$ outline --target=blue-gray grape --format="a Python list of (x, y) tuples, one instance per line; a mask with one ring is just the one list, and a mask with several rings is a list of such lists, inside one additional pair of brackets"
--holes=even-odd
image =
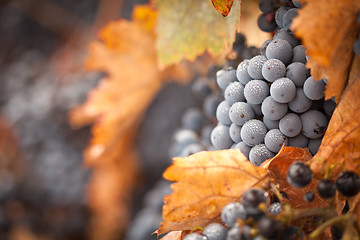
[(237, 149), (239, 149), (249, 160), (249, 155), (251, 148), (251, 147), (246, 144), (246, 143), (242, 141), (238, 143), (232, 148)]
[(229, 113), (229, 117), (231, 121), (237, 125), (242, 126), (247, 121), (254, 118), (255, 116), (255, 114), (253, 110), (249, 104), (244, 102), (235, 102), (230, 108)]
[(292, 1), (292, 2), (296, 8), (301, 8), (302, 6), (302, 5), (299, 1), (293, 0)]
[(187, 129), (182, 129), (176, 132), (175, 133), (173, 138), (175, 143), (178, 144), (187, 144), (196, 143), (198, 140), (198, 138), (195, 132), (191, 130)]
[(197, 78), (193, 84), (192, 83), (191, 89), (193, 93), (202, 98), (204, 98), (208, 96), (212, 93), (211, 87), (210, 87), (208, 82), (206, 78), (204, 77), (200, 77), (198, 78)]
[(292, 80), (296, 86), (297, 87), (301, 87), (303, 86), (305, 81), (310, 75), (310, 70), (306, 68), (305, 64), (304, 64), (300, 62), (294, 62), (287, 66), (286, 71), (286, 77)]
[(216, 74), (216, 78), (218, 86), (222, 89), (225, 90), (229, 83), (233, 82), (237, 80), (236, 75), (236, 71), (232, 68), (227, 68), (229, 69), (225, 69), (219, 70)]
[(224, 223), (229, 227), (233, 227), (236, 222), (237, 219), (239, 218), (243, 220), (246, 220), (247, 216), (246, 211), (244, 207), (241, 203), (235, 202), (231, 203), (230, 203), (223, 208), (221, 214), (221, 218), (223, 223)]
[(288, 109), (288, 104), (276, 102), (272, 97), (273, 96), (269, 96), (265, 98), (262, 104), (261, 109), (264, 116), (265, 117), (270, 120), (279, 120), (287, 113)]
[(246, 59), (247, 60), (244, 60), (240, 63), (239, 64), (236, 71), (236, 76), (239, 82), (245, 85), (252, 79), (248, 73), (248, 70), (247, 70), (249, 63), (250, 60)]
[(357, 39), (353, 44), (353, 51), (356, 53), (354, 54), (360, 55), (360, 39)]
[(279, 39), (285, 40), (286, 41), (290, 44), (291, 48), (293, 48), (300, 44), (300, 40), (296, 38), (293, 34), (288, 32), (286, 29), (282, 28), (277, 32), (273, 38), (274, 40)]
[(256, 145), (250, 150), (249, 157), (250, 162), (256, 166), (260, 166), (264, 161), (270, 158), (274, 157), (274, 153), (269, 150), (265, 145), (266, 144), (260, 144)]
[(258, 55), (249, 60), (249, 64), (247, 68), (249, 75), (254, 79), (264, 79), (262, 73), (262, 69), (263, 65), (266, 61), (267, 60), (265, 56), (259, 55)]
[(288, 146), (303, 148), (307, 147), (308, 145), (309, 139), (306, 137), (301, 133), (300, 132), (297, 136), (288, 138)]
[(326, 100), (328, 101), (324, 101), (324, 111), (326, 114), (327, 115), (330, 117), (331, 117), (336, 107), (336, 103), (335, 102), (331, 100)]
[(274, 19), (273, 19), (270, 21), (267, 20), (267, 14), (263, 13), (258, 18), (257, 22), (258, 26), (262, 31), (267, 32), (271, 32), (275, 30), (277, 26), (277, 25)]
[(292, 60), (293, 64), (295, 62), (300, 62), (304, 64), (306, 64), (307, 60), (306, 59), (306, 48), (302, 45), (298, 45), (293, 48), (293, 55)]
[(229, 117), (230, 104), (225, 100), (218, 105), (218, 106), (216, 110), (216, 118), (218, 119), (219, 123), (230, 126), (232, 122)]
[(187, 235), (184, 237), (184, 240), (205, 240), (204, 236), (201, 235), (197, 233), (191, 233)]
[(287, 6), (282, 6), (276, 11), (275, 16), (275, 20), (277, 24), (277, 25), (281, 28), (285, 27), (283, 25), (283, 17), (286, 12), (291, 8)]
[(269, 95), (269, 87), (265, 81), (261, 80), (252, 80), (245, 85), (244, 91), (244, 95), (247, 101), (252, 104), (261, 104), (265, 98)]
[(227, 231), (225, 227), (218, 223), (212, 223), (205, 227), (204, 232), (203, 230), (203, 235), (207, 237), (207, 240), (226, 240)]
[(292, 48), (290, 44), (285, 40), (279, 39), (273, 39), (269, 44), (266, 49), (266, 56), (268, 59), (272, 59), (273, 58), (278, 59), (284, 63), (286, 65), (288, 65), (290, 62), (292, 58)]
[(243, 126), (241, 130), (241, 137), (243, 141), (244, 142), (249, 146), (254, 146), (263, 142), (265, 136), (267, 131), (266, 127), (263, 122), (260, 121), (256, 119), (252, 119), (252, 120), (247, 121)]
[(186, 157), (190, 155), (194, 154), (198, 152), (203, 151), (205, 150), (203, 146), (197, 143), (192, 143), (194, 144), (187, 145), (180, 154), (179, 157)]
[(222, 101), (223, 100), (220, 95), (214, 95), (216, 94), (212, 95), (211, 95), (205, 98), (203, 106), (203, 109), (206, 116), (210, 118), (215, 118), (216, 116), (216, 110), (218, 106)]
[(269, 206), (268, 211), (273, 215), (277, 215), (281, 213), (282, 211), (282, 204), (279, 202), (275, 202), (273, 203)]
[(302, 128), (302, 122), (300, 118), (297, 114), (291, 113), (287, 113), (279, 122), (279, 128), (280, 130), (285, 136), (290, 137), (294, 137), (298, 135), (301, 132)]
[[(274, 129), (278, 129), (279, 127), (279, 120), (271, 120), (269, 119), (264, 116), (263, 119), (263, 121), (268, 130)], [(284, 116), (286, 114), (285, 112)]]
[(322, 141), (322, 138), (317, 138), (319, 139), (310, 139), (308, 143), (308, 146), (307, 146), (312, 155), (315, 155), (317, 153)]
[(277, 79), (285, 76), (286, 72), (286, 68), (285, 66), (280, 60), (276, 59), (268, 59), (264, 64), (262, 68), (262, 74), (265, 79), (270, 82), (274, 82)]
[(258, 5), (261, 12), (265, 13), (265, 14), (273, 12), (275, 9), (276, 1), (272, 0), (260, 0)]
[(288, 78), (279, 78), (271, 85), (270, 90), (270, 94), (274, 100), (280, 103), (287, 103), (294, 99), (296, 94), (296, 87), (294, 83)]
[(261, 109), (261, 105), (263, 104), (254, 104), (248, 103), (254, 111), (256, 117), (261, 117), (263, 115)]
[(289, 109), (296, 113), (301, 113), (305, 112), (310, 109), (310, 108), (312, 105), (312, 101), (306, 97), (304, 93), (302, 88), (297, 88), (296, 91), (296, 95), (294, 99), (288, 103), (288, 105)]
[(199, 131), (203, 124), (205, 120), (201, 110), (196, 108), (190, 108), (186, 110), (182, 117), (182, 126), (187, 129), (190, 129), (194, 131)]
[(279, 152), (279, 151), (284, 143), (287, 145), (288, 141), (286, 136), (284, 134), (283, 135), (279, 129), (272, 129), (265, 135), (264, 142), (266, 147), (271, 151), (275, 153)]
[(244, 239), (242, 237), (242, 233), (241, 229), (237, 226), (235, 226), (230, 229), (229, 229), (226, 240), (240, 240)]
[(232, 140), (236, 143), (238, 143), (242, 140), (241, 137), (241, 126), (235, 125), (237, 124), (232, 123), (230, 126), (229, 130), (230, 132), (230, 136)]
[(302, 126), (302, 133), (307, 137), (311, 139), (315, 139), (320, 138), (324, 134), (327, 127), (328, 121), (325, 115), (319, 111), (315, 110), (310, 110), (300, 115)]
[(225, 100), (231, 105), (236, 102), (241, 102), (245, 101), (244, 90), (244, 85), (237, 81), (229, 84), (224, 93)]
[(283, 25), (286, 30), (290, 30), (290, 26), (292, 22), (292, 19), (298, 15), (298, 10), (296, 8), (292, 8), (290, 9), (284, 14), (282, 24), (283, 22)]
[(324, 81), (320, 80), (315, 81), (313, 77), (311, 75), (309, 78), (308, 77), (304, 83), (303, 89), (305, 94), (309, 99), (314, 100), (318, 100), (324, 97), (325, 84)]
[(231, 138), (230, 137), (229, 131), (229, 127), (224, 125), (217, 125), (213, 130), (211, 134), (211, 142), (213, 146), (217, 149), (229, 149), (233, 144), (233, 142)]
[(266, 49), (268, 45), (272, 40), (273, 39), (269, 39), (265, 41), (260, 48), (260, 54), (264, 56), (266, 56)]
[(211, 145), (211, 132), (213, 131), (214, 127), (211, 125), (207, 125), (203, 127), (201, 131), (201, 144), (205, 145), (203, 146), (207, 146)]

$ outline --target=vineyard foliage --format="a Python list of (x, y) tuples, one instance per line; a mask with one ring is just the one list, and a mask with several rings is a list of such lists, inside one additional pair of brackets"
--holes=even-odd
[[(137, 171), (137, 155), (133, 143), (144, 112), (162, 85), (170, 77), (178, 76), (179, 81), (189, 78), (189, 74), (180, 67), (179, 63), (185, 60), (193, 61), (200, 55), (207, 52), (213, 55), (219, 55), (229, 50), (239, 26), (240, 14), (240, 1), (218, 0), (214, 1), (206, 0), (193, 1), (189, 0), (154, 0), (151, 5), (137, 7), (134, 11), (132, 21), (120, 20), (109, 24), (101, 30), (98, 41), (93, 42), (90, 46), (90, 54), (86, 65), (88, 70), (103, 71), (107, 74), (102, 80), (97, 88), (90, 93), (86, 102), (72, 111), (70, 118), (74, 127), (79, 127), (94, 122), (92, 128), (93, 138), (85, 153), (86, 162), (95, 169), (90, 189), (90, 203), (95, 213), (94, 230), (110, 232), (124, 229), (129, 216), (128, 207), (130, 194), (135, 182)], [(360, 59), (352, 52), (352, 46), (360, 25), (355, 24), (360, 5), (358, 1), (319, 0), (315, 1), (306, 0), (291, 28), (307, 48), (308, 66), (316, 79), (326, 78), (328, 82), (325, 94), (327, 99), (335, 97), (338, 104), (318, 152), (314, 157), (305, 149), (285, 147), (273, 158), (268, 160), (259, 167), (255, 167), (237, 150), (227, 150), (211, 152), (203, 152), (184, 158), (175, 158), (173, 164), (164, 172), (164, 178), (176, 182), (172, 185), (173, 193), (166, 197), (163, 212), (164, 221), (158, 231), (159, 234), (172, 232), (163, 239), (181, 239), (182, 231), (205, 226), (210, 222), (219, 221), (221, 209), (228, 203), (239, 199), (243, 192), (253, 186), (269, 186), (273, 183), (280, 190), (288, 193), (290, 205), (295, 208), (324, 207), (328, 204), (317, 196), (311, 204), (303, 201), (302, 197), (306, 191), (314, 187), (316, 180), (307, 188), (300, 190), (292, 188), (286, 181), (286, 170), (293, 161), (311, 161), (311, 166), (316, 176), (323, 176), (330, 166), (334, 168), (331, 176), (334, 180), (343, 169), (355, 170), (360, 175), (360, 143), (359, 102), (357, 98), (360, 93)], [(358, 198), (350, 200), (350, 210), (360, 216), (360, 204)], [(338, 206), (344, 206), (344, 199), (337, 198)]]

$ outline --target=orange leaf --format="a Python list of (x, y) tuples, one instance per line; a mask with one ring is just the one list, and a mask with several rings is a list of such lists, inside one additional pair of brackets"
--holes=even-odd
[(335, 95), (337, 103), (345, 87), (351, 61), (354, 53), (352, 47), (359, 31), (359, 25), (356, 21), (356, 17), (360, 9), (360, 1), (346, 0), (319, 0), (315, 1), (309, 0), (305, 0), (303, 8), (299, 9), (299, 15), (295, 18), (291, 27), (297, 36), (302, 39), (303, 44), (307, 47), (307, 53), (310, 57), (307, 66), (311, 69), (311, 73), (315, 79), (327, 78), (328, 82), (325, 93), (326, 100)]
[(86, 102), (81, 106), (76, 107), (70, 114), (70, 119), (73, 126), (77, 127), (94, 122), (92, 129), (93, 137), (90, 144), (85, 151), (86, 162), (94, 167), (93, 174), (89, 188), (89, 204), (93, 211), (92, 228), (92, 239), (114, 239), (126, 227), (129, 217), (131, 194), (137, 174), (137, 156), (134, 146), (134, 141), (141, 118), (151, 101), (162, 85), (162, 73), (158, 70), (155, 46), (155, 36), (153, 29), (156, 18), (156, 13), (148, 7), (143, 6), (135, 8), (132, 22), (124, 20), (113, 22), (107, 25), (99, 34), (100, 40), (93, 42), (90, 46), (90, 54), (86, 66), (90, 70), (94, 70), (106, 72), (107, 76), (100, 82), (98, 87), (91, 92)]
[(283, 147), (275, 157), (264, 162), (261, 167), (266, 169), (270, 172), (271, 178), (274, 183), (278, 185), (280, 191), (285, 192), (288, 197), (289, 204), (294, 208), (304, 208), (319, 207), (323, 207), (328, 206), (326, 202), (315, 193), (315, 199), (310, 203), (305, 201), (304, 198), (305, 193), (314, 189), (318, 181), (315, 179), (307, 186), (303, 188), (297, 188), (289, 184), (287, 180), (287, 171), (289, 167), (293, 162), (297, 161), (301, 161), (305, 162), (310, 160), (312, 156), (307, 148)]
[(233, 0), (211, 0), (212, 3), (216, 10), (220, 13), (225, 17), (228, 15), (231, 9), (233, 2)]
[(160, 239), (163, 240), (181, 240), (183, 235), (183, 231), (172, 231), (170, 232)]
[(196, 227), (205, 227), (208, 223), (220, 220), (220, 213), (224, 206), (231, 202), (237, 201), (241, 198), (242, 193), (251, 187), (261, 184), (267, 177), (267, 173), (265, 169), (254, 166), (249, 161), (238, 149), (234, 150), (226, 150), (210, 152), (202, 152), (183, 158), (175, 158), (173, 163), (164, 173), (164, 178), (177, 183), (172, 184), (173, 193), (164, 198), (163, 217), (164, 221), (161, 225), (159, 229), (160, 234), (176, 230), (190, 230)]
[(316, 172), (323, 174), (326, 169), (325, 166), (330, 167), (331, 165), (335, 165), (335, 169), (333, 169), (331, 173), (333, 180), (337, 177), (339, 173), (345, 169), (354, 171), (360, 174), (360, 110), (359, 112), (360, 104), (359, 98), (360, 94), (360, 56), (356, 56), (352, 64), (350, 74), (349, 83), (343, 94), (342, 98), (334, 112), (327, 129), (318, 152), (314, 157), (311, 167)]

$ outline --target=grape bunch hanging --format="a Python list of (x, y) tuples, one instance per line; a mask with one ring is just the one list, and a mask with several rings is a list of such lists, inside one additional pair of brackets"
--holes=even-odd
[[(231, 68), (218, 71), (216, 78), (218, 85), (224, 92), (224, 99), (218, 106), (216, 112), (218, 124), (211, 133), (211, 141), (215, 149), (221, 149), (238, 148), (253, 164), (258, 166), (267, 159), (271, 158), (279, 151), (283, 144), (295, 147), (308, 148), (313, 155), (317, 152), (331, 116), (336, 106), (333, 100), (324, 101), (324, 92), (326, 84), (326, 79), (315, 81), (306, 67), (306, 49), (294, 35), (287, 28), (280, 28), (273, 38), (264, 42), (260, 50), (261, 54), (240, 63), (236, 70)], [(274, 16), (279, 28), (282, 27), (288, 14), (283, 12), (286, 7), (280, 7)], [(291, 8), (286, 11), (296, 11), (296, 8)], [(283, 14), (283, 21), (277, 20)]]

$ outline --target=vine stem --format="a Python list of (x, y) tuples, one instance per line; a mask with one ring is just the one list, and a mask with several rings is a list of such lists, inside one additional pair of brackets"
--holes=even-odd
[(309, 209), (304, 209), (291, 211), (289, 214), (290, 220), (294, 221), (295, 220), (302, 219), (300, 218), (312, 217), (316, 216), (321, 217), (325, 219), (331, 219), (337, 217), (337, 213), (332, 209), (328, 208), (313, 208)]
[(349, 221), (351, 215), (340, 215), (342, 216), (335, 217), (325, 222), (315, 229), (310, 235), (308, 239), (311, 240), (317, 239), (324, 230), (329, 227), (336, 224), (337, 223), (342, 223), (345, 221)]

